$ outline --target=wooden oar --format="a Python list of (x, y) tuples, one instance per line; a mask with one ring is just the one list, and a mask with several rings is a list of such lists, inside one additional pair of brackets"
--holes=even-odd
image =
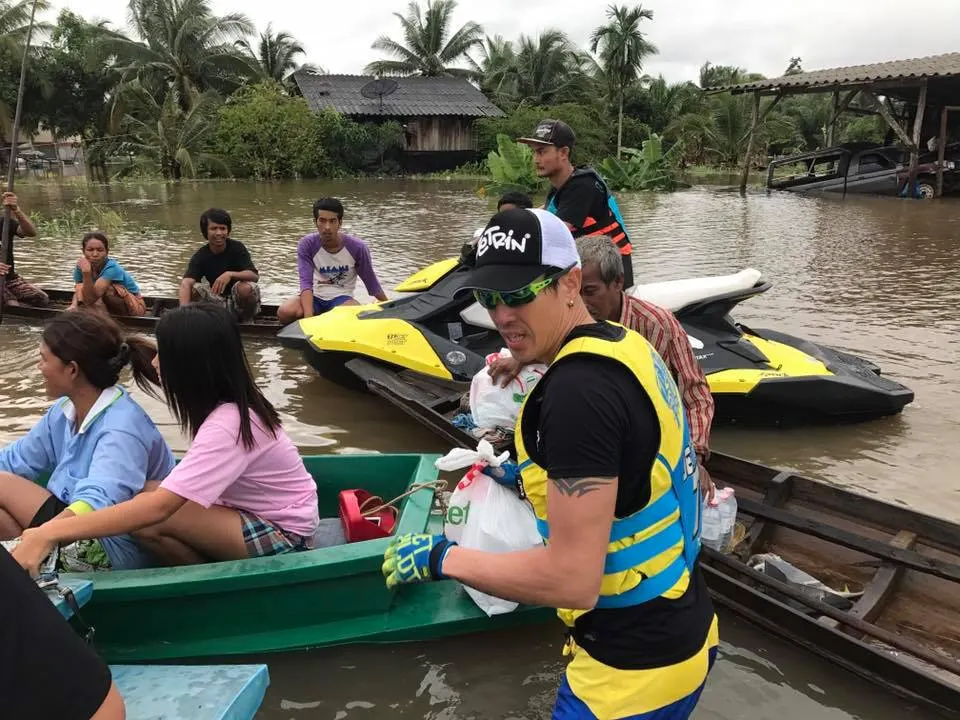
[[(7, 192), (13, 192), (16, 168), (19, 130), (21, 120), (23, 99), (25, 87), (27, 63), (38, 0), (34, 0), (31, 9), (31, 14), (22, 59), (17, 101), (11, 136), (7, 185)], [(2, 233), (0, 233), (0, 260), (5, 262), (10, 244), (10, 220), (11, 212), (9, 206), (4, 206), (3, 211)], [(0, 323), (2, 323), (3, 315), (3, 297), (6, 281), (6, 273), (0, 276)]]

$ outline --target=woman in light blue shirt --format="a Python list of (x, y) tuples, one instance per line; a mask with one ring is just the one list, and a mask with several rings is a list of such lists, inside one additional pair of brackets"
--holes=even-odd
[(109, 313), (116, 315), (141, 316), (146, 314), (147, 310), (138, 285), (130, 273), (123, 268), (117, 261), (109, 257), (109, 242), (107, 236), (99, 231), (85, 233), (82, 239), (83, 254), (78, 260), (73, 272), (73, 278), (75, 285), (75, 294), (69, 310), (74, 310), (81, 306), (94, 307), (105, 307)]
[[(130, 363), (136, 384), (153, 395), (159, 379), (152, 364), (155, 348), (149, 341), (135, 336), (125, 337), (115, 322), (104, 313), (82, 311), (62, 314), (46, 324), (41, 340), (39, 367), (48, 397), (58, 399), (26, 436), (0, 450), (0, 539), (15, 539), (26, 528), (39, 526), (55, 517), (81, 514), (111, 506), (129, 499), (142, 490), (147, 480), (162, 480), (174, 467), (174, 455), (147, 414), (118, 383), (121, 370)], [(129, 569), (152, 564), (130, 536), (108, 537), (64, 548), (60, 553), (67, 569), (80, 569), (85, 564), (98, 568)], [(46, 487), (37, 484), (47, 477)]]

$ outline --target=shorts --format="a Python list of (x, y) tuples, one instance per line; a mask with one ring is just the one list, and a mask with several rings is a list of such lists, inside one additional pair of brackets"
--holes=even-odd
[[(249, 321), (260, 312), (261, 306), (260, 288), (258, 282), (244, 281), (237, 281), (232, 286), (227, 296), (223, 296), (213, 293), (208, 285), (197, 283), (193, 286), (193, 293), (199, 300), (216, 302), (224, 304), (228, 310), (242, 321)], [(241, 282), (251, 286), (251, 297), (245, 303), (239, 299), (239, 289)]]
[(68, 505), (55, 496), (51, 494), (44, 502), (38, 510), (28, 525), (27, 528), (35, 528), (40, 526), (51, 520), (62, 512), (67, 509)]
[(319, 315), (325, 313), (338, 306), (353, 299), (350, 295), (341, 295), (329, 300), (320, 299), (314, 296), (313, 303), (314, 314)]
[[(60, 548), (58, 555), (57, 570), (69, 572), (86, 572), (112, 569), (112, 564), (101, 543), (97, 539), (76, 541)], [(52, 494), (44, 502), (30, 522), (27, 528), (36, 528), (52, 519), (68, 508), (68, 505)]]
[(715, 661), (719, 640), (717, 619), (715, 615), (707, 637), (700, 651), (688, 659), (666, 667), (638, 670), (620, 670), (600, 663), (579, 647), (574, 647), (572, 660), (566, 670), (559, 689), (551, 720), (687, 720), (697, 705), (708, 675)]
[(40, 288), (25, 281), (18, 275), (14, 274), (13, 276), (8, 275), (3, 287), (2, 302), (4, 304), (14, 300), (22, 304), (37, 307), (46, 307), (49, 303), (49, 296)]
[(241, 519), (243, 538), (248, 554), (251, 558), (296, 552), (307, 549), (307, 539), (299, 535), (284, 530), (274, 523), (263, 519), (252, 513), (240, 510), (238, 513)]

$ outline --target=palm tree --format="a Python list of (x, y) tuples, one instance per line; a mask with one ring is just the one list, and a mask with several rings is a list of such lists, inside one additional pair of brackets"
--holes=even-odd
[(303, 47), (290, 33), (273, 31), (272, 24), (268, 24), (266, 30), (260, 34), (255, 48), (248, 39), (237, 40), (237, 45), (241, 50), (250, 65), (252, 77), (257, 80), (270, 80), (286, 86), (292, 74), (301, 69), (310, 72), (322, 72), (322, 70), (311, 64), (299, 64), (296, 57), (306, 54)]
[(546, 105), (581, 100), (589, 91), (591, 78), (587, 71), (589, 59), (574, 46), (563, 32), (555, 29), (547, 29), (536, 38), (520, 35), (513, 65), (510, 72), (516, 102), (522, 101), (532, 105)]
[(492, 38), (487, 36), (479, 47), (480, 55), (480, 61), (469, 58), (474, 74), (474, 78), (480, 85), (482, 91), (492, 99), (502, 103), (515, 95), (515, 89), (510, 85), (514, 75), (512, 71), (516, 63), (516, 56), (512, 41), (505, 40), (501, 35), (497, 35)]
[(591, 35), (591, 51), (595, 53), (600, 49), (601, 62), (606, 75), (614, 85), (617, 92), (619, 109), (618, 118), (617, 158), (620, 157), (622, 147), (623, 109), (624, 94), (627, 86), (639, 76), (645, 58), (658, 52), (657, 48), (646, 39), (640, 28), (642, 20), (653, 20), (653, 10), (643, 9), (640, 4), (633, 8), (611, 5), (607, 9), (608, 23), (596, 29)]
[(473, 69), (453, 67), (458, 61), (469, 60), (469, 51), (483, 43), (483, 32), (481, 26), (471, 20), (451, 34), (452, 15), (456, 7), (456, 0), (427, 0), (426, 11), (422, 12), (417, 0), (411, 0), (405, 16), (395, 13), (403, 29), (403, 44), (385, 36), (380, 36), (371, 47), (399, 58), (394, 60), (378, 60), (366, 65), (365, 73), (377, 75), (428, 76), (432, 77), (445, 76), (472, 77)]
[(129, 7), (130, 24), (139, 40), (130, 39), (118, 33), (112, 33), (109, 50), (116, 54), (126, 81), (137, 78), (143, 86), (164, 93), (168, 88), (174, 91), (183, 110), (187, 111), (195, 98), (210, 90), (228, 94), (238, 87), (250, 69), (234, 43), (254, 31), (250, 22), (243, 14), (233, 13), (218, 17), (212, 14), (208, 0), (130, 0)]
[(201, 166), (226, 171), (226, 167), (221, 158), (207, 151), (210, 139), (216, 128), (214, 117), (219, 99), (216, 93), (209, 91), (191, 99), (185, 111), (175, 89), (171, 89), (160, 103), (138, 80), (124, 84), (125, 106), (136, 109), (125, 115), (120, 123), (120, 134), (107, 139), (100, 151), (106, 154), (120, 153), (134, 155), (140, 164), (150, 163), (166, 178), (175, 180), (196, 176)]
[[(21, 54), (28, 30), (34, 0), (21, 0), (14, 2), (7, 0), (0, 0), (0, 51), (10, 52), (18, 56)], [(52, 24), (39, 20), (38, 16), (34, 22), (32, 41), (35, 41), (47, 34), (52, 28)], [(50, 9), (50, 3), (46, 0), (36, 0), (36, 6), (37, 16)]]

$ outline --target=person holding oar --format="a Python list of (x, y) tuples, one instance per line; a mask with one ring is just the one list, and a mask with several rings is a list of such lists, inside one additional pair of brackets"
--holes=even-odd
[(20, 209), (17, 196), (12, 192), (4, 192), (0, 198), (0, 205), (11, 210), (9, 243), (6, 247), (5, 257), (0, 258), (0, 275), (5, 277), (0, 303), (11, 306), (26, 305), (37, 307), (46, 307), (49, 303), (49, 297), (42, 289), (25, 281), (15, 270), (14, 255), (14, 237), (37, 237), (37, 230), (26, 214)]

